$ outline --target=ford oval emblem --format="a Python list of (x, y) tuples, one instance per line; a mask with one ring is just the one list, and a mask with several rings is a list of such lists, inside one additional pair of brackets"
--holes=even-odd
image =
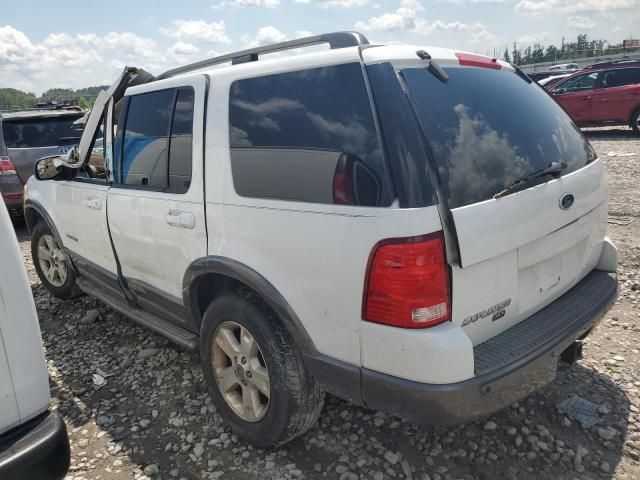
[(561, 209), (566, 210), (570, 208), (574, 203), (575, 199), (573, 195), (568, 193), (566, 193), (560, 198), (559, 205)]

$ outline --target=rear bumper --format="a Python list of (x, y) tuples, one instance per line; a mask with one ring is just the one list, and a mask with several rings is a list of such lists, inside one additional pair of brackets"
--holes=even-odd
[(385, 411), (418, 423), (433, 424), (453, 424), (466, 422), (489, 415), (508, 406), (550, 383), (555, 378), (559, 357), (573, 342), (584, 337), (594, 327), (615, 301), (618, 289), (617, 275), (594, 270), (571, 290), (549, 305), (513, 327), (474, 348), (475, 377), (464, 381), (448, 384), (427, 384), (403, 379), (364, 368), (360, 368), (321, 355), (305, 357), (306, 364), (322, 388), (335, 395), (377, 410)]
[(615, 274), (598, 271), (593, 271), (575, 287), (550, 305), (501, 334), (474, 348), (475, 378), (460, 382), (440, 385), (418, 383), (365, 369), (361, 373), (362, 397), (364, 403), (372, 408), (389, 412), (419, 423), (438, 424), (449, 424), (462, 423), (491, 414), (521, 399), (551, 382), (555, 377), (560, 354), (575, 341), (583, 337), (594, 327), (615, 301), (617, 294), (617, 278)]
[(54, 412), (47, 412), (0, 436), (0, 478), (4, 480), (22, 480), (26, 479), (57, 480), (64, 478), (68, 470), (70, 461), (70, 451), (69, 442), (65, 425), (60, 416)]

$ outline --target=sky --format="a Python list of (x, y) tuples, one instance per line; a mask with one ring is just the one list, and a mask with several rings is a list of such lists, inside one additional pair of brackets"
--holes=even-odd
[(125, 65), (141, 67), (155, 74), (174, 67), (223, 53), (312, 34), (342, 30), (356, 30), (366, 35), (372, 43), (406, 43), (464, 49), (484, 54), (503, 51), (515, 41), (524, 46), (538, 42), (559, 44), (562, 37), (573, 40), (580, 32), (615, 44), (630, 36), (640, 39), (640, 0), (178, 0), (111, 0), (98, 2), (94, 0), (0, 0), (0, 87), (11, 87), (39, 94), (50, 88), (74, 88), (110, 84)]

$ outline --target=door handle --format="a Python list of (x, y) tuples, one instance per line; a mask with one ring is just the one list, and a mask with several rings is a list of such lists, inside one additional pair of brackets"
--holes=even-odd
[(195, 226), (195, 217), (193, 213), (189, 212), (185, 212), (177, 210), (169, 210), (164, 216), (165, 222), (172, 226), (190, 229), (193, 229)]
[(586, 101), (590, 100), (593, 98), (590, 96), (586, 96), (588, 97), (583, 97), (583, 99), (581, 100)]
[(102, 206), (102, 202), (100, 198), (94, 196), (90, 196), (86, 199), (85, 203), (87, 207), (97, 210), (101, 210)]

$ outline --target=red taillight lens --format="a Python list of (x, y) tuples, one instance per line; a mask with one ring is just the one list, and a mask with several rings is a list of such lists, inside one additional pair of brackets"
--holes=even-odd
[(11, 160), (8, 156), (0, 156), (0, 175), (5, 175), (16, 174), (15, 166)]
[(451, 301), (450, 296), (448, 267), (446, 263), (444, 238), (442, 232), (425, 236), (402, 239), (395, 239), (379, 243), (374, 249), (370, 261), (366, 283), (363, 313), (364, 320), (405, 328), (423, 328), (432, 327), (450, 320)]
[(501, 69), (501, 65), (498, 63), (496, 58), (491, 58), (479, 55), (470, 54), (466, 53), (457, 53), (455, 54), (459, 61), (459, 64), (463, 66), (470, 66), (483, 68), (496, 69)]

